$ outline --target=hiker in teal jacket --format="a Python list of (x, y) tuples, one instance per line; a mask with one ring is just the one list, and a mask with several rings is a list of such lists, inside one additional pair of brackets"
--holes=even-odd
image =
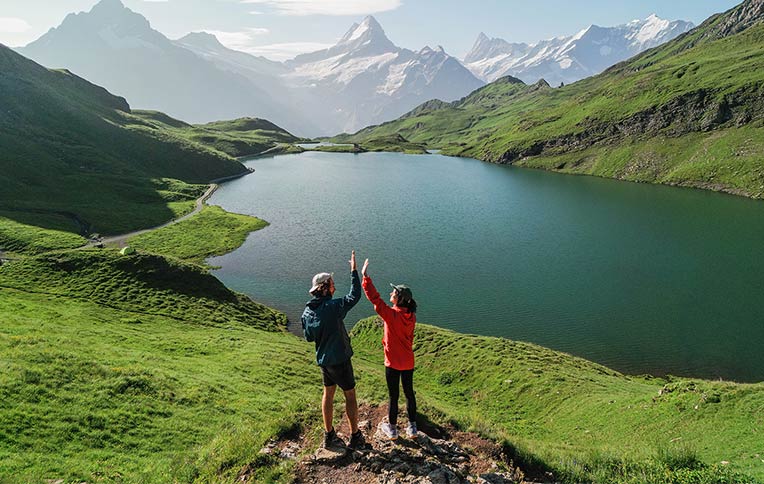
[(338, 384), (345, 394), (347, 418), (352, 432), (349, 447), (359, 449), (366, 448), (366, 442), (358, 426), (358, 409), (355, 391), (355, 380), (351, 360), (353, 353), (349, 336), (344, 324), (344, 318), (361, 298), (361, 285), (356, 266), (355, 254), (353, 250), (350, 258), (351, 280), (351, 288), (349, 294), (341, 298), (333, 299), (335, 288), (332, 273), (318, 273), (313, 278), (310, 293), (313, 297), (306, 305), (301, 318), (303, 330), (306, 340), (315, 342), (316, 352), (316, 360), (322, 372), (324, 389), (322, 401), (322, 412), (325, 431), (323, 447), (344, 446), (344, 442), (337, 436), (332, 423), (333, 417), (333, 399)]

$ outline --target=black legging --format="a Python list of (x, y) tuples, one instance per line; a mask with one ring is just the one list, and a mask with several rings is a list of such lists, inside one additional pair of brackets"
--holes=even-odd
[(402, 382), (403, 388), (407, 403), (407, 411), (409, 422), (416, 422), (416, 403), (415, 394), (413, 388), (413, 369), (409, 370), (396, 370), (386, 366), (386, 378), (390, 401), (389, 406), (388, 418), (391, 425), (397, 425), (399, 390), (399, 382)]

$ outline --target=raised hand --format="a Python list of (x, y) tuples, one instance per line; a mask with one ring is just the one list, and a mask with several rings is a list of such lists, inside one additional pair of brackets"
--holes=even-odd
[(367, 275), (367, 271), (369, 263), (369, 259), (367, 258), (364, 263), (361, 271), (363, 276), (366, 277)]
[(351, 272), (357, 270), (356, 259), (354, 250), (352, 250), (351, 255), (350, 262), (349, 260), (350, 266), (350, 268)]

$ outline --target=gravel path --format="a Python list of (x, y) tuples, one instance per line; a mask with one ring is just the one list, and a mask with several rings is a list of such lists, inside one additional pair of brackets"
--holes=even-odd
[[(116, 246), (121, 249), (126, 246), (128, 239), (152, 231), (176, 224), (189, 218), (195, 215), (201, 211), (205, 203), (219, 186), (217, 183), (212, 183), (202, 196), (196, 200), (194, 210), (188, 214), (155, 227), (109, 237), (103, 237), (100, 242), (105, 245)], [(88, 245), (94, 245), (99, 242), (93, 242)]]

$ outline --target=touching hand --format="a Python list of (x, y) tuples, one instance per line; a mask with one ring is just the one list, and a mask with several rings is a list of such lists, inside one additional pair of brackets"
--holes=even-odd
[(367, 258), (364, 263), (362, 267), (362, 274), (365, 278), (367, 275), (367, 271), (369, 263), (369, 259)]
[(354, 250), (352, 250), (351, 255), (350, 262), (349, 260), (351, 272), (357, 270), (356, 259)]

